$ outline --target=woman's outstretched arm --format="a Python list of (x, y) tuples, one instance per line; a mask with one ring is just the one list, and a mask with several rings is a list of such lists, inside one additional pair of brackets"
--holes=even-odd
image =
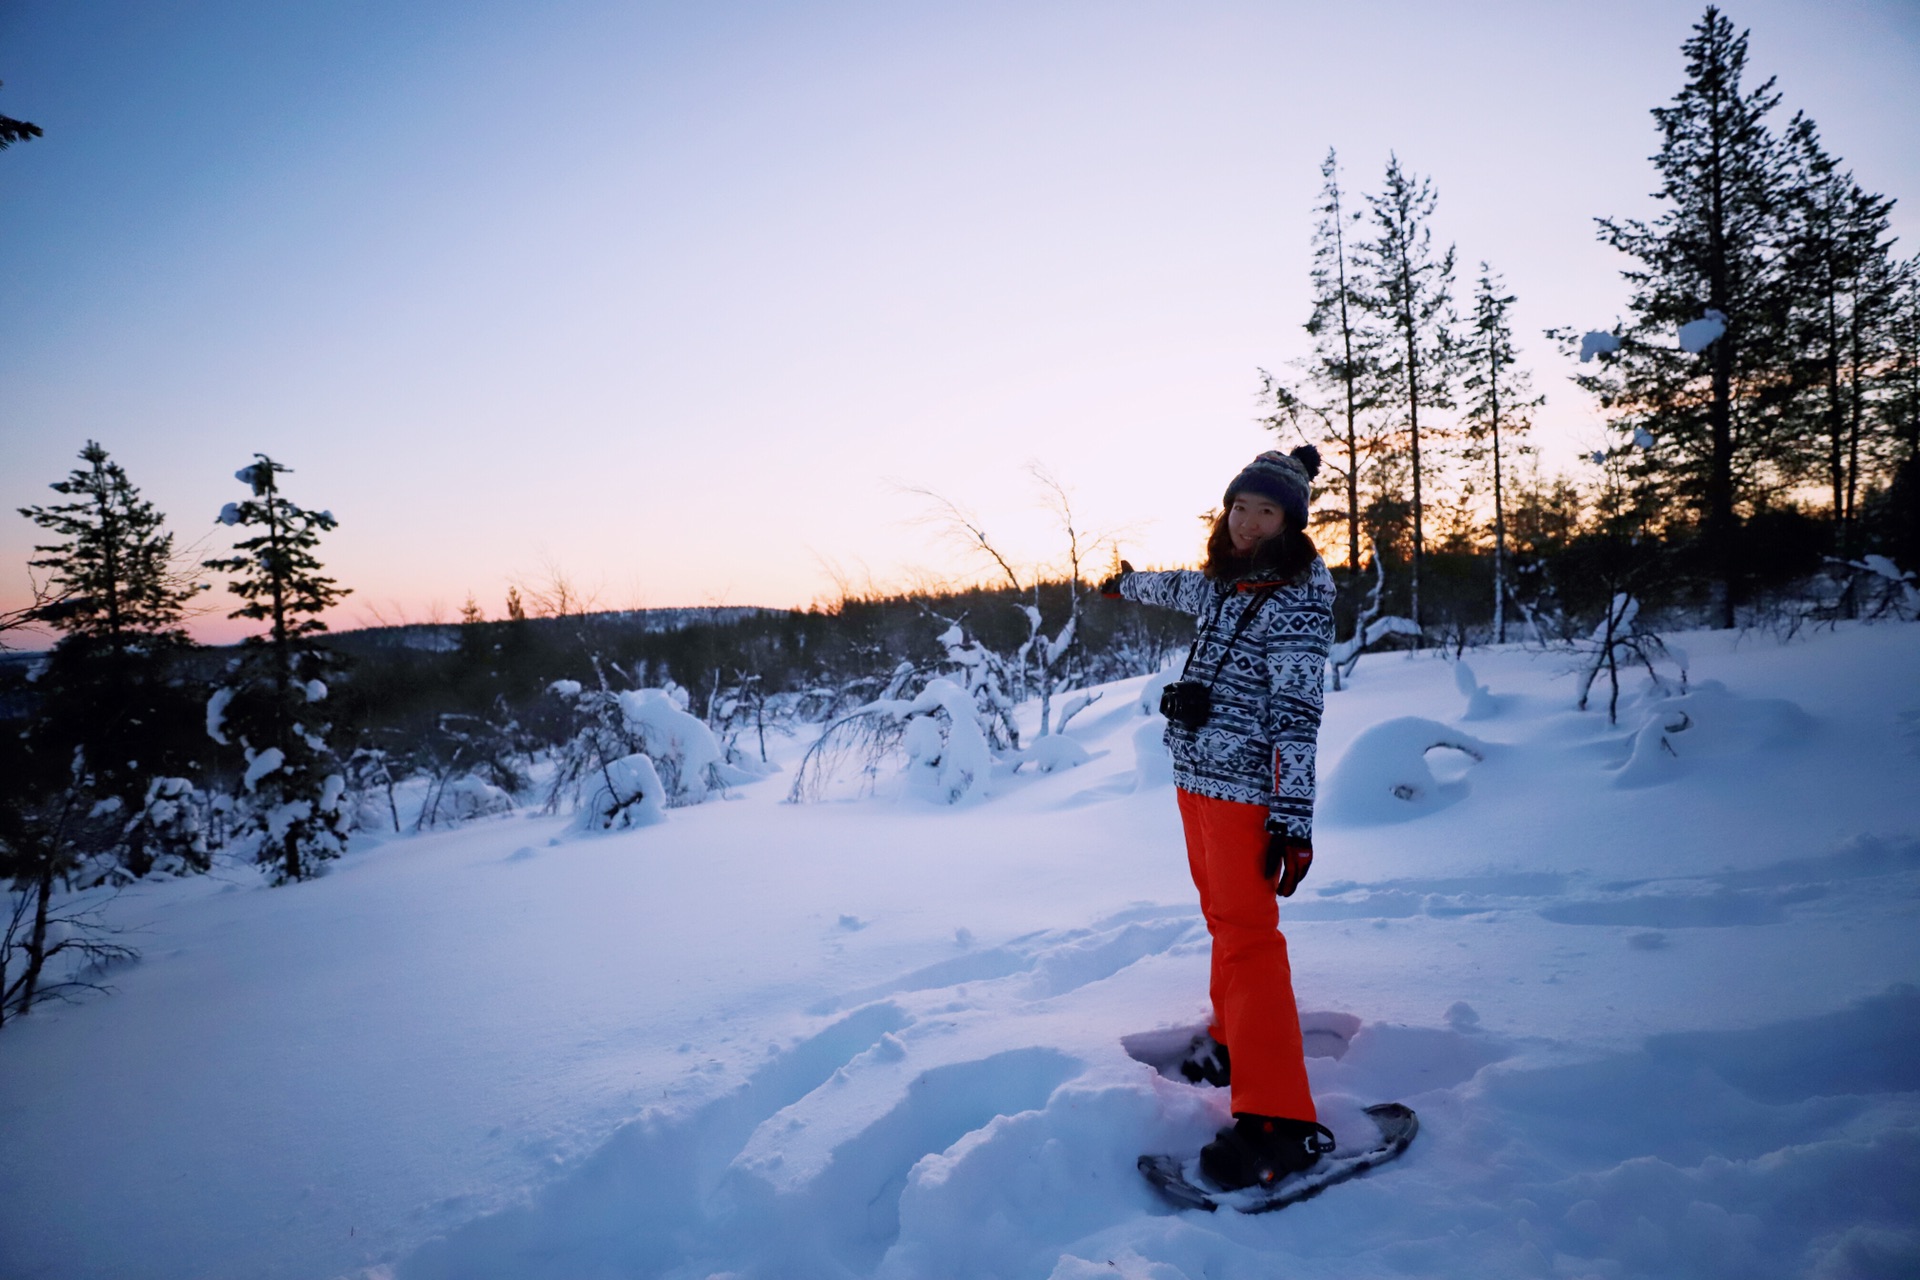
[(1172, 570), (1153, 572), (1132, 571), (1121, 574), (1117, 584), (1117, 593), (1125, 599), (1174, 609), (1197, 617), (1212, 608), (1216, 597), (1216, 585), (1202, 573), (1194, 570)]

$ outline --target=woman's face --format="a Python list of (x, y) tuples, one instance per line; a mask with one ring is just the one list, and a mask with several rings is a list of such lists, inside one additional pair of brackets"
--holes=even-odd
[(1228, 529), (1235, 553), (1248, 554), (1259, 543), (1282, 531), (1285, 519), (1283, 509), (1273, 500), (1257, 493), (1236, 493), (1228, 513)]

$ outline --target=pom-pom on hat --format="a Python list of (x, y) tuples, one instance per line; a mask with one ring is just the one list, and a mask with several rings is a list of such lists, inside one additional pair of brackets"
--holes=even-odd
[(1241, 493), (1259, 494), (1278, 503), (1286, 513), (1293, 529), (1303, 531), (1307, 528), (1310, 485), (1320, 466), (1319, 452), (1313, 445), (1302, 445), (1287, 453), (1274, 450), (1263, 452), (1235, 477), (1225, 492), (1223, 505), (1230, 508), (1235, 495)]

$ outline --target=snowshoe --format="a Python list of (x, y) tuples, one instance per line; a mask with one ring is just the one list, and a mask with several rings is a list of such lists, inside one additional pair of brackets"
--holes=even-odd
[[(1202, 1168), (1202, 1157), (1184, 1159), (1171, 1155), (1142, 1155), (1136, 1163), (1144, 1176), (1173, 1206), (1214, 1211), (1224, 1205), (1244, 1213), (1270, 1212), (1316, 1196), (1329, 1187), (1355, 1178), (1403, 1153), (1418, 1131), (1417, 1115), (1402, 1104), (1386, 1103), (1364, 1108), (1377, 1130), (1370, 1140), (1349, 1149), (1320, 1154), (1310, 1166), (1301, 1171), (1283, 1174), (1270, 1183), (1257, 1182), (1231, 1190), (1218, 1185)], [(1238, 1122), (1233, 1130), (1223, 1131), (1222, 1137), (1239, 1129)]]

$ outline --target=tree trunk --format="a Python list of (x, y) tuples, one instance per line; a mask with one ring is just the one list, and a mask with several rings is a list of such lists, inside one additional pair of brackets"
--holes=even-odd
[(1412, 317), (1410, 311), (1407, 316), (1409, 422), (1411, 435), (1411, 455), (1413, 475), (1413, 553), (1411, 567), (1410, 619), (1416, 627), (1414, 643), (1416, 649), (1422, 647), (1420, 597), (1420, 586), (1424, 552), (1423, 535), (1422, 467), (1418, 417), (1418, 365), (1412, 326)]
[(1709, 306), (1729, 318), (1728, 329), (1712, 345), (1712, 395), (1709, 412), (1711, 444), (1706, 491), (1706, 530), (1709, 552), (1719, 586), (1719, 627), (1730, 630), (1735, 624), (1735, 583), (1737, 575), (1733, 535), (1734, 513), (1732, 464), (1733, 446), (1731, 391), (1733, 347), (1740, 317), (1735, 316), (1728, 300), (1729, 286), (1725, 233), (1726, 197), (1722, 150), (1726, 128), (1723, 105), (1716, 99), (1710, 120), (1708, 241)]
[(1504, 604), (1505, 588), (1505, 548), (1498, 396), (1498, 356), (1491, 360), (1489, 385), (1493, 458), (1495, 520), (1494, 579), (1494, 638), (1496, 644), (1505, 644)]
[(20, 994), (17, 998), (14, 1011), (16, 1015), (25, 1015), (33, 1005), (46, 957), (46, 942), (51, 893), (54, 877), (53, 858), (44, 850), (33, 885), (35, 895), (34, 920), (27, 947), (27, 967), (22, 977)]

